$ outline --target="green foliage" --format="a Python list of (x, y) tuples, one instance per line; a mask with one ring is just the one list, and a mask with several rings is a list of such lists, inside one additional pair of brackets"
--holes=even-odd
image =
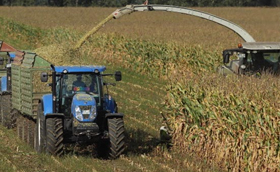
[[(279, 149), (279, 127), (276, 126), (280, 123), (278, 110), (279, 106), (278, 101), (279, 97), (278, 92), (280, 84), (277, 78), (269, 75), (262, 76), (262, 79), (256, 78), (231, 76), (227, 77), (219, 76), (208, 72), (185, 80), (184, 84), (176, 83), (171, 84), (167, 87), (169, 94), (168, 98), (166, 102), (167, 118), (171, 120), (175, 138), (174, 142), (178, 144), (182, 145), (182, 141), (177, 137), (184, 134), (186, 145), (191, 146), (190, 151), (198, 153), (208, 161), (214, 160), (227, 168), (234, 169), (248, 169), (252, 170), (255, 168), (265, 170), (269, 168), (273, 164), (276, 171), (280, 156)], [(178, 120), (172, 120), (173, 119), (182, 119), (184, 127), (178, 125)], [(257, 157), (264, 159), (269, 161), (259, 161)], [(239, 152), (236, 154), (231, 154), (231, 152)], [(235, 164), (237, 160), (240, 164)], [(202, 148), (205, 151), (201, 152)]]
[(113, 52), (112, 57), (107, 57), (109, 62), (115, 57), (114, 63), (118, 62), (123, 66), (148, 75), (159, 78), (173, 78), (191, 75), (193, 73), (197, 73), (215, 70), (215, 64), (217, 64), (219, 60), (218, 54), (215, 52), (211, 53), (204, 50), (200, 47), (196, 47), (180, 46), (175, 43), (165, 43), (157, 42), (159, 43), (152, 42), (136, 39), (129, 39), (122, 36), (112, 35), (99, 35), (92, 38), (86, 45), (86, 47), (90, 45), (96, 48), (107, 47), (106, 49), (97, 49), (100, 51), (100, 55), (106, 55), (106, 52), (109, 50)]
[(24, 49), (29, 49), (32, 44), (34, 45), (35, 44), (36, 45), (40, 39), (43, 33), (41, 29), (31, 27), (31, 26), (20, 24), (11, 20), (3, 19), (5, 18), (0, 17), (0, 31), (1, 39), (7, 42), (12, 43), (15, 45), (22, 45), (24, 46), (20, 46)]

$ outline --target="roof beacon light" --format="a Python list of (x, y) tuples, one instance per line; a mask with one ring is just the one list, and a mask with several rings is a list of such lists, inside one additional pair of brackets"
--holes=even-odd
[(96, 69), (94, 71), (96, 74), (100, 72), (98, 71), (100, 70)]
[(238, 48), (243, 48), (243, 45), (240, 43), (238, 43)]

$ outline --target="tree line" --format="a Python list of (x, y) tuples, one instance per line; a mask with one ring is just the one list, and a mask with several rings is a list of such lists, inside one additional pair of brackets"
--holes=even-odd
[[(128, 4), (142, 4), (144, 0), (0, 0), (0, 6), (61, 6), (59, 7), (66, 6), (84, 6), (89, 7), (87, 6), (110, 7), (120, 7), (124, 6)], [(202, 7), (209, 6), (213, 7), (226, 6), (246, 6), (244, 7), (252, 6), (250, 7), (259, 6), (269, 6), (273, 7), (280, 6), (280, 0), (222, 0), (224, 1), (218, 0), (150, 0), (148, 4), (157, 4), (172, 5), (190, 7)]]

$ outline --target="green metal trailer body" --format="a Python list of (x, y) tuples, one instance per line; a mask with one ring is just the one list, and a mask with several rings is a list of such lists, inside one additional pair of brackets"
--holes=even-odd
[(11, 69), (12, 75), (12, 109), (15, 109), (22, 113), (22, 114), (27, 115), (35, 119), (37, 115), (37, 108), (38, 102), (43, 95), (51, 92), (50, 87), (40, 81), (40, 73), (44, 71), (50, 72), (50, 65), (52, 64), (37, 55), (32, 53), (24, 54), (24, 58), (21, 65), (17, 65), (12, 63), (12, 71)]

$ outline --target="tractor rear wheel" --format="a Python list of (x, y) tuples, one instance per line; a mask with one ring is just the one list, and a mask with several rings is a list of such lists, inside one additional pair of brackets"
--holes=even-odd
[(63, 143), (63, 122), (62, 118), (55, 117), (53, 118), (47, 118), (46, 121), (46, 152), (52, 155), (61, 156), (63, 153), (64, 146)]
[(108, 132), (109, 136), (108, 151), (108, 158), (112, 159), (116, 159), (117, 158), (124, 152), (125, 146), (125, 134), (124, 123), (122, 118), (109, 118), (108, 121)]

